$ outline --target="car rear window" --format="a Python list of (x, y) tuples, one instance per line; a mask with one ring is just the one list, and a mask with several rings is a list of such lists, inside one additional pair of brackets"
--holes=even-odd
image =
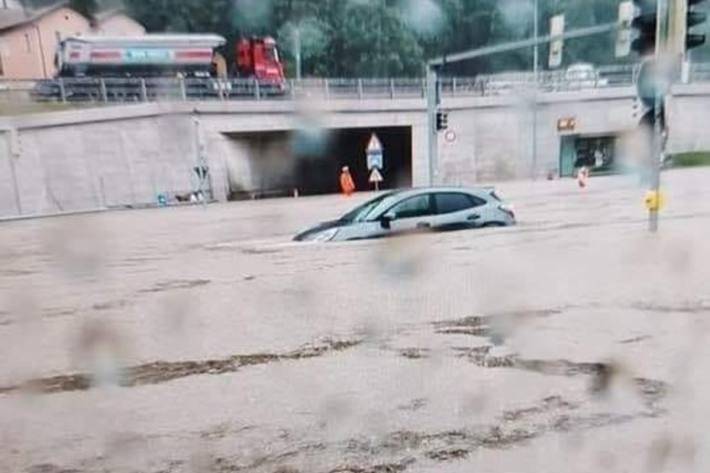
[(436, 195), (437, 212), (440, 214), (444, 214), (453, 213), (480, 206), (486, 204), (483, 200), (467, 194), (459, 193), (441, 193)]

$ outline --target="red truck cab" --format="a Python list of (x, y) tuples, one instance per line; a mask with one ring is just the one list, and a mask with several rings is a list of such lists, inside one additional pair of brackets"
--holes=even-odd
[(276, 42), (272, 37), (265, 37), (263, 38), (243, 38), (238, 41), (236, 47), (236, 52), (237, 72), (240, 77), (252, 77), (262, 82), (272, 83), (281, 85), (285, 81), (283, 66), (280, 60)]

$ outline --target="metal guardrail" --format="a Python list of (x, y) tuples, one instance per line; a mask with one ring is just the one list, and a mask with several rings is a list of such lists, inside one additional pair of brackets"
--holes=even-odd
[[(346, 100), (422, 98), (426, 96), (426, 80), (418, 78), (376, 79), (318, 79), (290, 80), (284, 83), (262, 82), (250, 79), (112, 78), (66, 78), (60, 79), (30, 81), (0, 80), (0, 110), (10, 104), (42, 104), (53, 103), (66, 104), (132, 103), (166, 101), (184, 101), (293, 100), (305, 99)], [(537, 80), (532, 72), (520, 72), (478, 76), (474, 78), (442, 78), (442, 96), (480, 97), (503, 95), (536, 90), (543, 92), (559, 92), (586, 89), (630, 86), (635, 84), (638, 74), (638, 65), (602, 67), (576, 75), (569, 71), (545, 71), (538, 74)], [(710, 82), (710, 64), (692, 64), (689, 75), (690, 82)]]

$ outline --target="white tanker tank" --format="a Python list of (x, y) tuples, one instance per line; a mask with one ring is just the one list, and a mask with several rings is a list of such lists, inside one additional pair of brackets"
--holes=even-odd
[(226, 40), (222, 36), (210, 34), (152, 34), (143, 36), (127, 37), (75, 36), (66, 38), (59, 44), (56, 59), (59, 77), (166, 77), (180, 75), (187, 77), (209, 77), (214, 74), (213, 62), (216, 49), (226, 44)]

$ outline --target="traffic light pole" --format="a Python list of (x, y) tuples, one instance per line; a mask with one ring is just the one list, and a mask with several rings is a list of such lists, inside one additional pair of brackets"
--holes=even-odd
[[(663, 137), (664, 108), (665, 102), (665, 92), (655, 94), (654, 121), (654, 127), (653, 131), (650, 182), (650, 190), (653, 197), (653, 204), (649, 209), (649, 232), (654, 233), (658, 232), (659, 226), (659, 217), (661, 198), (661, 176), (662, 158), (665, 154), (665, 141)], [(658, 0), (658, 16), (656, 54), (656, 61), (672, 60), (668, 57), (663, 57), (669, 54), (670, 37), (670, 0)]]
[(663, 97), (659, 95), (656, 99), (652, 145), (651, 167), (650, 180), (650, 189), (654, 198), (654, 203), (649, 210), (649, 230), (652, 234), (658, 232), (659, 225), (661, 174), (661, 168), (662, 164), (661, 159), (664, 154), (664, 147), (662, 135), (663, 131), (661, 123), (663, 119)]
[[(538, 100), (539, 74), (539, 44), (536, 44), (533, 49), (533, 64), (534, 88), (532, 110), (532, 130), (531, 137), (532, 143), (531, 176), (534, 181), (537, 176), (537, 156), (538, 140), (537, 134), (538, 114), (537, 110)], [(539, 37), (539, 0), (535, 0), (533, 5), (534, 11), (533, 13), (534, 17), (534, 39), (537, 41)]]
[(434, 186), (437, 180), (438, 158), (438, 142), (437, 113), (440, 102), (440, 96), (438, 74), (435, 67), (428, 66), (426, 79), (427, 95), (428, 137), (428, 180), (429, 186)]

